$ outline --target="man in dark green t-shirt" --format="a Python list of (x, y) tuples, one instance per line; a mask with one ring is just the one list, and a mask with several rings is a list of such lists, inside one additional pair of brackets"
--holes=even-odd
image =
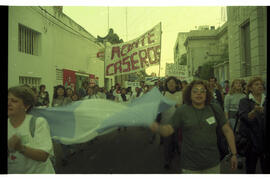
[(182, 173), (220, 173), (219, 154), (217, 143), (216, 128), (218, 124), (222, 126), (222, 130), (228, 142), (232, 154), (231, 161), (232, 169), (237, 169), (237, 159), (236, 154), (237, 154), (233, 132), (228, 123), (221, 108), (218, 104), (212, 104), (212, 106), (215, 110), (216, 116), (210, 106), (210, 102), (212, 98), (212, 95), (205, 81), (195, 80), (186, 87), (183, 94), (183, 99), (185, 104), (178, 108), (169, 122), (164, 125), (159, 125), (158, 123), (154, 122), (150, 127), (153, 132), (157, 132), (161, 135), (166, 137), (174, 133), (177, 128), (181, 128), (183, 137), (181, 157), (182, 169)]

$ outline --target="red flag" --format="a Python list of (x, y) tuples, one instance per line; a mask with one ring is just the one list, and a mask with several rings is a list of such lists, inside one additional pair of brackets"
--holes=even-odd
[(69, 70), (67, 69), (63, 69), (63, 85), (66, 87), (64, 88), (71, 87), (74, 92), (75, 90), (76, 82), (76, 78), (75, 71)]

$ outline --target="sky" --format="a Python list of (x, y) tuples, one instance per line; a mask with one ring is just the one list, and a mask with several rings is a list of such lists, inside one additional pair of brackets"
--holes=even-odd
[[(113, 28), (116, 33), (125, 41), (134, 39), (143, 34), (161, 21), (162, 25), (161, 60), (161, 76), (165, 76), (165, 63), (173, 63), (173, 48), (175, 44), (178, 32), (188, 32), (195, 29), (195, 26), (206, 25), (219, 27), (218, 26), (222, 25), (221, 18), (221, 7), (232, 6), (269, 6), (270, 0), (203, 0), (121, 0), (62, 0), (58, 1), (52, 0), (1, 0), (1, 5), (34, 6), (63, 6), (63, 12), (83, 27), (95, 37), (99, 36), (104, 37), (108, 32), (108, 18), (109, 20), (109, 28)], [(149, 75), (152, 71), (158, 74), (159, 66), (149, 67), (146, 71)]]
[[(115, 33), (126, 42), (127, 41), (135, 39), (149, 30), (161, 21), (162, 27), (161, 56), (161, 76), (164, 76), (165, 72), (165, 63), (173, 63), (174, 55), (173, 49), (179, 32), (188, 32), (195, 29), (195, 26), (206, 25), (219, 27), (218, 26), (222, 25), (221, 16), (221, 6), (189, 6), (151, 7), (147, 6), (141, 7), (131, 6), (125, 7), (103, 6), (63, 6), (63, 12), (84, 28), (95, 37), (98, 35), (102, 37), (106, 36), (108, 32), (108, 27), (113, 28)], [(158, 75), (159, 66), (150, 67), (146, 70), (148, 74), (155, 71)]]

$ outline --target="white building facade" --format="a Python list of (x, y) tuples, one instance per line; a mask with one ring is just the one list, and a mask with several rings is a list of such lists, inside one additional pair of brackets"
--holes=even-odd
[[(199, 28), (199, 30), (194, 30), (190, 31), (185, 40), (184, 44), (186, 48), (187, 52), (187, 63), (189, 74), (189, 76), (196, 76), (196, 74), (199, 70), (200, 66), (201, 66), (207, 62), (221, 61), (220, 62), (228, 61), (228, 39), (227, 22), (220, 27), (221, 28), (216, 29), (212, 26), (211, 26), (210, 30), (208, 26), (202, 27), (204, 28)], [(219, 80), (219, 75), (217, 78), (220, 83), (222, 79), (223, 80), (228, 78), (228, 74), (223, 74), (224, 78), (220, 79)], [(218, 74), (219, 72), (215, 73)]]
[(15, 86), (21, 84), (27, 84), (34, 87), (37, 87), (41, 84), (45, 84), (51, 100), (53, 95), (53, 87), (59, 84), (63, 85), (63, 74), (64, 70), (69, 70), (75, 73), (76, 77), (76, 88), (80, 87), (82, 81), (94, 76), (96, 82), (100, 87), (104, 87), (104, 62), (97, 57), (98, 50), (105, 47), (101, 44), (96, 42), (96, 39), (88, 32), (62, 12), (62, 7), (40, 6), (28, 7), (18, 6), (16, 7), (9, 7), (9, 18), (8, 51), (8, 87)]

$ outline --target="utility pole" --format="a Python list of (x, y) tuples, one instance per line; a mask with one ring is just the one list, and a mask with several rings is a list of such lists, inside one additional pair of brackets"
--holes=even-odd
[(126, 41), (128, 41), (128, 31), (127, 18), (127, 6), (125, 10), (126, 10)]
[[(128, 40), (128, 31), (127, 18), (127, 6), (125, 9), (126, 25), (126, 43)], [(130, 74), (127, 75), (129, 81), (130, 78)]]
[(109, 31), (109, 5), (107, 8), (107, 15), (108, 15), (107, 17), (108, 21), (107, 19), (108, 23), (108, 33)]
[[(106, 45), (107, 41), (107, 38), (104, 42), (105, 49), (104, 50), (104, 85), (105, 87), (106, 79), (106, 68), (105, 64), (106, 58), (106, 53), (107, 43)], [(109, 5), (107, 8), (107, 19), (108, 23), (107, 21), (108, 25), (107, 30), (108, 28), (107, 32), (109, 32)], [(112, 87), (112, 84), (111, 85)]]

